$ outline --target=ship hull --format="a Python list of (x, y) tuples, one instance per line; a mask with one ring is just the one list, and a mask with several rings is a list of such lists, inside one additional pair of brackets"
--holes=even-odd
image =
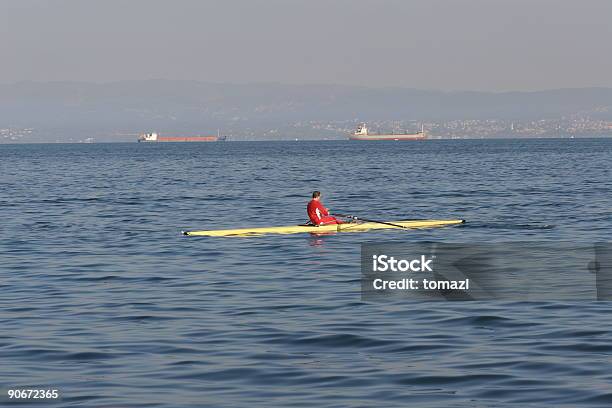
[(406, 141), (425, 140), (427, 139), (426, 135), (420, 133), (418, 134), (389, 134), (367, 135), (350, 135), (349, 138), (350, 140), (371, 141), (377, 140), (378, 141), (382, 140), (395, 141)]
[(158, 142), (214, 142), (218, 140), (217, 137), (211, 137), (160, 137), (158, 138)]
[(147, 139), (142, 137), (137, 140), (140, 142), (152, 143), (165, 142), (212, 142), (225, 141), (226, 139), (225, 137), (209, 136), (165, 136), (161, 137), (161, 136), (154, 139), (147, 140)]

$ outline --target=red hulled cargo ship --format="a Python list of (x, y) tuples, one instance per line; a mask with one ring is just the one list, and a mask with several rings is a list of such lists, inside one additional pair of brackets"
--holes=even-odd
[(226, 141), (226, 136), (216, 136), (162, 136), (157, 133), (142, 133), (138, 138), (138, 142), (209, 142)]

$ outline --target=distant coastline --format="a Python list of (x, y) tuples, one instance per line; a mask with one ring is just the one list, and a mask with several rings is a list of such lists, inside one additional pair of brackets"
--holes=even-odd
[(373, 88), (340, 85), (220, 84), (191, 81), (143, 80), (105, 83), (61, 82), (24, 82), (0, 85), (0, 143), (55, 142), (117, 142), (132, 141), (144, 129), (156, 129), (161, 133), (197, 134), (203, 130), (221, 128), (234, 140), (330, 140), (346, 138), (360, 122), (367, 122), (373, 131), (395, 133), (418, 131), (422, 122), (431, 139), (444, 138), (606, 137), (612, 135), (612, 88), (582, 88), (527, 92), (450, 92), (401, 88)]

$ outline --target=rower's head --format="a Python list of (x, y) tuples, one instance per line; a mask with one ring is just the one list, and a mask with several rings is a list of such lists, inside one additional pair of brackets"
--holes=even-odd
[(312, 194), (312, 198), (316, 200), (319, 200), (321, 195), (320, 191), (314, 191)]

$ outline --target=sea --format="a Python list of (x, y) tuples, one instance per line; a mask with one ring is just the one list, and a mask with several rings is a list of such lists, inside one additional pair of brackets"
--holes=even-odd
[[(567, 139), (433, 140), (418, 142), (284, 141), (280, 142), (54, 144), (0, 145), (0, 406), (115, 407), (472, 407), (612, 407), (612, 303), (587, 299), (559, 300), (420, 301), (401, 298), (372, 303), (361, 299), (360, 245), (384, 242), (522, 243), (529, 242), (584, 246), (610, 241), (612, 234), (612, 138)], [(180, 231), (297, 224), (306, 221), (305, 207), (313, 190), (321, 190), (323, 203), (332, 211), (380, 220), (465, 218), (464, 226), (422, 230), (379, 230), (362, 233), (268, 235), (253, 237), (185, 237)], [(57, 390), (57, 399), (9, 398), (10, 390)]]

